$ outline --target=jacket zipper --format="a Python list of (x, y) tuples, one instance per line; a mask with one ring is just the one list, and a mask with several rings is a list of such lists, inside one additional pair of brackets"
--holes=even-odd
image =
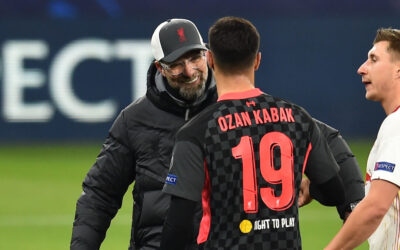
[(189, 119), (189, 113), (190, 109), (188, 108), (187, 107), (185, 114), (185, 121), (188, 121)]

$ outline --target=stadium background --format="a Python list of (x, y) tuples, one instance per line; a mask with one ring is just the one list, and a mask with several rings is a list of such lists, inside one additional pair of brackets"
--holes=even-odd
[[(339, 129), (350, 144), (364, 171), (367, 154), (384, 115), (381, 105), (364, 100), (364, 89), (356, 70), (365, 59), (376, 30), (381, 27), (395, 27), (399, 24), (400, 2), (396, 0), (340, 0), (327, 2), (314, 0), (296, 1), (248, 1), (230, 0), (189, 2), (180, 0), (165, 1), (91, 0), (82, 1), (70, 0), (0, 0), (0, 193), (1, 197), (0, 216), (0, 249), (68, 249), (76, 199), (79, 195), (81, 182), (96, 156), (111, 124), (122, 108), (144, 93), (146, 71), (151, 58), (149, 40), (155, 27), (164, 20), (175, 17), (192, 19), (196, 24), (207, 43), (207, 28), (219, 17), (233, 15), (247, 18), (255, 24), (261, 35), (262, 64), (256, 75), (256, 84), (264, 91), (287, 99), (302, 105), (315, 117)], [(321, 249), (341, 226), (334, 209), (321, 207), (315, 203), (302, 210), (301, 221), (305, 249)], [(131, 198), (128, 193), (121, 211), (113, 223), (102, 249), (126, 249), (128, 244), (130, 222)]]

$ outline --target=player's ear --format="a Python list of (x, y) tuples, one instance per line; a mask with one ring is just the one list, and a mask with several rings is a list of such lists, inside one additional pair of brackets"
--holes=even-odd
[(396, 79), (400, 79), (400, 60), (398, 64), (397, 62), (396, 69)]
[(156, 67), (159, 72), (164, 76), (165, 76), (164, 73), (163, 69), (161, 65), (158, 61), (154, 61)]
[(210, 68), (214, 70), (214, 62), (212, 54), (208, 49), (206, 52), (207, 61)]
[(257, 71), (260, 65), (261, 59), (261, 52), (258, 52), (255, 59), (254, 66), (254, 71)]

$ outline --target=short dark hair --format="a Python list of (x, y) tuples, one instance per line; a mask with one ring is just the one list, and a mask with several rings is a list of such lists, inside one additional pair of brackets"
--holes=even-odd
[(381, 28), (377, 30), (377, 33), (375, 38), (373, 42), (373, 44), (375, 44), (381, 41), (388, 41), (389, 43), (388, 49), (389, 53), (390, 51), (394, 52), (395, 58), (400, 61), (400, 31), (399, 29), (387, 28)]
[(224, 17), (219, 19), (210, 27), (208, 35), (210, 51), (212, 52), (215, 62), (222, 71), (227, 72), (239, 71), (251, 66), (255, 59), (259, 50), (260, 42), (260, 36), (255, 26), (249, 21), (243, 18), (235, 17)]

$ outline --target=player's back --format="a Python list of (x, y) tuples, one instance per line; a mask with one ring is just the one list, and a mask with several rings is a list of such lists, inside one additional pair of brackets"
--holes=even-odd
[(205, 240), (204, 249), (301, 249), (301, 242), (299, 229), (297, 199), (303, 171), (308, 154), (311, 148), (315, 126), (310, 116), (300, 107), (294, 104), (263, 93), (257, 89), (250, 91), (238, 94), (225, 96), (194, 119), (193, 123), (202, 127), (190, 128), (191, 121), (185, 129), (197, 133), (196, 137), (202, 142), (204, 153), (206, 157), (206, 184), (205, 189), (210, 193), (209, 200), (203, 191), (204, 216), (212, 220), (207, 226), (207, 219), (203, 218), (199, 239), (200, 243)]

